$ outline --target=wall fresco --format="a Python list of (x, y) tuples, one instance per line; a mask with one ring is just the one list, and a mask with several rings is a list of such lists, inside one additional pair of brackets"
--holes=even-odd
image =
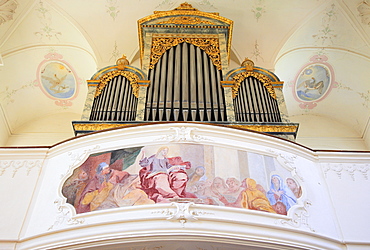
[(76, 214), (127, 206), (188, 201), (200, 204), (241, 208), (285, 215), (302, 195), (302, 189), (299, 183), (286, 168), (281, 165), (274, 157), (245, 151), (197, 144), (169, 144), (161, 146), (148, 146), (120, 149), (90, 155), (84, 163), (75, 169), (63, 184), (61, 189), (67, 203), (71, 204), (76, 210)]

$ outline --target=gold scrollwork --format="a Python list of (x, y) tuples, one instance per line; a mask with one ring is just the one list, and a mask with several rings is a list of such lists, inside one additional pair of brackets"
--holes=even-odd
[(73, 125), (75, 130), (78, 131), (98, 131), (107, 129), (123, 127), (133, 125), (131, 124), (117, 124), (99, 123), (91, 124), (75, 124)]
[(233, 98), (234, 98), (238, 95), (238, 91), (241, 83), (244, 79), (250, 76), (251, 76), (257, 79), (262, 82), (264, 86), (267, 90), (269, 92), (270, 96), (276, 99), (276, 94), (273, 87), (270, 79), (266, 76), (260, 73), (252, 71), (247, 71), (235, 75), (232, 79), (235, 81), (233, 89), (232, 87)]
[(171, 48), (183, 42), (187, 42), (196, 46), (203, 50), (211, 59), (213, 63), (217, 68), (218, 70), (222, 69), (221, 63), (219, 46), (219, 42), (217, 38), (185, 38), (167, 37), (169, 38), (161, 37), (156, 37), (158, 38), (153, 38), (151, 52), (151, 56), (149, 68), (153, 69), (155, 65), (159, 60), (164, 53)]
[(190, 25), (203, 24), (207, 24), (214, 25), (215, 23), (208, 21), (203, 20), (198, 17), (182, 16), (175, 16), (177, 17), (173, 17), (166, 21), (159, 22), (156, 24), (179, 24)]
[(102, 91), (111, 80), (117, 76), (122, 76), (128, 79), (132, 88), (133, 95), (137, 98), (138, 98), (139, 86), (138, 84), (139, 78), (135, 73), (129, 71), (117, 70), (116, 71), (112, 71), (107, 73), (100, 78), (100, 82), (96, 89), (95, 96), (96, 97), (100, 95)]
[(279, 125), (275, 126), (267, 125), (241, 125), (231, 124), (233, 125), (229, 125), (229, 126), (237, 128), (247, 129), (260, 132), (296, 132), (298, 127), (299, 126), (291, 125)]

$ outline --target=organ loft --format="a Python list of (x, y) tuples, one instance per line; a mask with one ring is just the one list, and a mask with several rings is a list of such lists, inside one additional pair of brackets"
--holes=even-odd
[(187, 3), (183, 3), (179, 7), (169, 11), (156, 11), (151, 15), (138, 20), (138, 28), (141, 68), (132, 66), (125, 56), (117, 60), (116, 65), (108, 66), (97, 71), (88, 82), (89, 89), (82, 120), (72, 122), (76, 136), (100, 130), (131, 126), (143, 126), (153, 124), (172, 122), (183, 123), (195, 122), (240, 129), (246, 129), (270, 134), (291, 140), (295, 139), (298, 127), (297, 123), (290, 123), (286, 115), (282, 89), (283, 83), (273, 72), (255, 65), (253, 61), (247, 58), (242, 62), (240, 67), (229, 69), (233, 26), (233, 21), (217, 14), (199, 11)]

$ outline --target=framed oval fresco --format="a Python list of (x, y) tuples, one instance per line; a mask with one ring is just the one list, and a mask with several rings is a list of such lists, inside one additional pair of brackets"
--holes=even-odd
[(336, 87), (336, 83), (334, 81), (334, 73), (331, 65), (326, 62), (327, 58), (326, 56), (314, 56), (311, 60), (312, 62), (302, 67), (296, 77), (293, 91), (295, 99), (299, 102), (301, 102), (300, 107), (305, 108), (312, 109), (318, 104), (315, 104), (325, 98), (333, 87)]
[(38, 84), (36, 85), (41, 88), (45, 95), (54, 100), (57, 105), (62, 106), (71, 106), (72, 104), (71, 100), (75, 99), (78, 93), (78, 85), (80, 82), (75, 73), (73, 69), (68, 63), (63, 60), (61, 55), (55, 53), (51, 53), (45, 56), (46, 60), (40, 63), (37, 73)]
[(73, 97), (76, 91), (76, 81), (74, 76), (72, 72), (69, 67), (62, 63), (57, 61), (53, 61), (46, 64), (42, 69), (40, 73), (41, 75), (41, 84), (46, 93), (55, 98), (66, 99)]

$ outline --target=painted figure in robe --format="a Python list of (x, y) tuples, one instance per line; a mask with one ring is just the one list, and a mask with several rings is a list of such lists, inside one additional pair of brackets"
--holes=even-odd
[(296, 204), (297, 200), (297, 199), (293, 193), (284, 183), (282, 179), (279, 175), (275, 174), (271, 176), (271, 183), (269, 191), (267, 193), (267, 198), (269, 199), (270, 203), (273, 207), (279, 202), (283, 204), (286, 208), (287, 212), (292, 206)]

